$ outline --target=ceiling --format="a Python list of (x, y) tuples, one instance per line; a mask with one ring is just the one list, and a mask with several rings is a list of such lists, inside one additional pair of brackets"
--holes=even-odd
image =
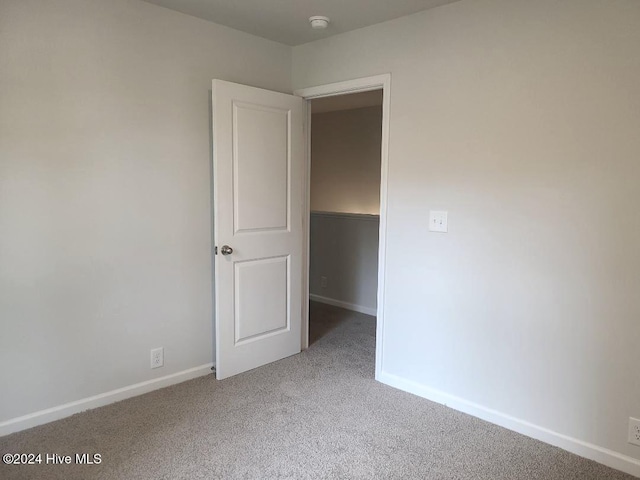
[(382, 90), (374, 90), (366, 92), (333, 96), (315, 99), (311, 100), (312, 113), (322, 113), (343, 110), (347, 110), (382, 105), (383, 95)]
[[(459, 0), (144, 0), (144, 1), (217, 23), (258, 36), (293, 46), (301, 44), (414, 13)], [(332, 21), (326, 30), (312, 30), (307, 19), (314, 15), (328, 16)]]

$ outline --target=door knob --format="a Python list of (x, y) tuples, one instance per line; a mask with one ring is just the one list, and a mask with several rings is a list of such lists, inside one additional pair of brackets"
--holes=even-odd
[(229, 255), (233, 253), (233, 248), (227, 245), (225, 245), (221, 247), (221, 251), (222, 255)]

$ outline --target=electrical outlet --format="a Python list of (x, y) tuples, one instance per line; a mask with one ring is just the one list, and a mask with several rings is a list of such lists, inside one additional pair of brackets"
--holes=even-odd
[(151, 352), (151, 368), (153, 369), (161, 367), (163, 367), (164, 363), (164, 360), (163, 349), (161, 346), (160, 348), (152, 349)]
[(629, 418), (628, 443), (640, 446), (640, 420), (632, 417)]
[(448, 211), (429, 211), (429, 230), (433, 232), (448, 233)]
[(327, 286), (327, 278), (326, 276), (322, 276), (321, 279), (321, 288), (326, 288)]

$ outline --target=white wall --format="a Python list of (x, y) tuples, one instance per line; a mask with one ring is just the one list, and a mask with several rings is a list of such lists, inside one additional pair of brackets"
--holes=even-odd
[[(312, 212), (310, 227), (310, 291), (312, 299), (327, 302), (374, 316), (377, 305), (378, 245), (379, 216), (373, 215), (363, 215), (317, 212)], [(322, 287), (322, 276), (327, 278), (326, 286)]]
[[(552, 440), (573, 442), (574, 450), (585, 449), (640, 475), (638, 447), (627, 444), (627, 418), (640, 416), (640, 349), (640, 206), (640, 2), (633, 0), (468, 0), (294, 48), (293, 81), (295, 89), (391, 71), (388, 218), (383, 373), (416, 391), (474, 406), (488, 418), (499, 418)], [(449, 234), (428, 233), (428, 209), (449, 210)]]
[(382, 119), (382, 106), (369, 107), (313, 114), (311, 126), (312, 133), (311, 192), (311, 209), (315, 211), (357, 213), (379, 215), (380, 181), (380, 162)]
[[(59, 0), (52, 2), (29, 0), (3, 0), (0, 4), (0, 360), (0, 421), (212, 362), (211, 210), (210, 205), (210, 81), (215, 78), (290, 92), (291, 48), (135, 0)], [(160, 346), (165, 348), (165, 368), (150, 370), (149, 349)]]

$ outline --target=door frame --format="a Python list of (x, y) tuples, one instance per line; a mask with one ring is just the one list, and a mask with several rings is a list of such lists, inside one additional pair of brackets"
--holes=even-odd
[(305, 245), (303, 249), (303, 285), (301, 350), (307, 349), (309, 345), (309, 281), (310, 215), (311, 146), (311, 114), (310, 101), (319, 98), (383, 89), (382, 118), (381, 163), (379, 240), (378, 257), (378, 275), (377, 298), (375, 371), (375, 378), (379, 381), (382, 370), (383, 351), (385, 280), (387, 229), (387, 195), (388, 173), (388, 159), (390, 116), (390, 97), (391, 73), (378, 75), (360, 78), (339, 82), (304, 88), (296, 90), (294, 94), (304, 98), (306, 111), (305, 134), (306, 173), (304, 221), (303, 233)]

